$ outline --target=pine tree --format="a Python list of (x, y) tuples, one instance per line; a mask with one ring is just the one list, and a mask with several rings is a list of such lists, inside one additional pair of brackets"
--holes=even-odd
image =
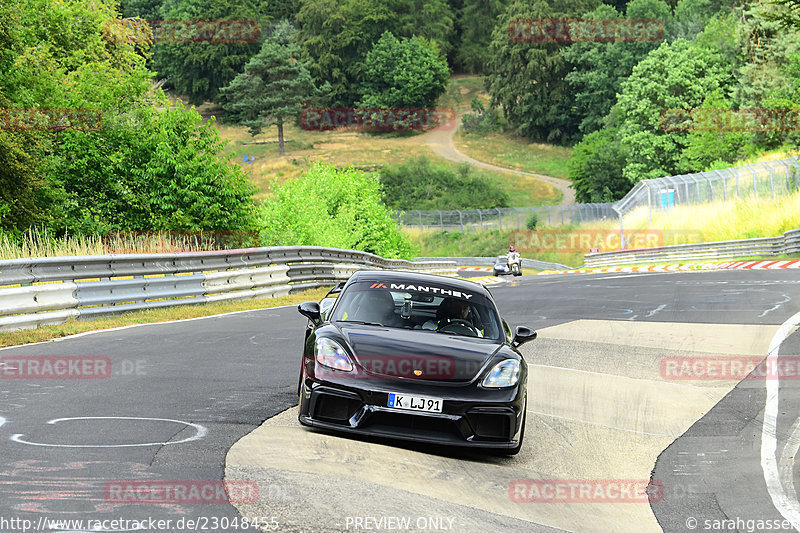
[(230, 115), (230, 120), (248, 126), (250, 134), (254, 136), (260, 133), (264, 127), (275, 124), (278, 130), (279, 155), (284, 156), (284, 139), (283, 126), (286, 119), (298, 116), (305, 105), (317, 92), (306, 63), (300, 60), (300, 47), (293, 41), (291, 26), (286, 23), (277, 28), (271, 38), (265, 41), (260, 51), (246, 65), (243, 73), (239, 74), (229, 85), (221, 90), (226, 101), (223, 107)]

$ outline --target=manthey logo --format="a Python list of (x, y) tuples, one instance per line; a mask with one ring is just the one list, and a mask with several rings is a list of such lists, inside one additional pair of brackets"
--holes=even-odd
[(450, 296), (469, 300), (474, 295), (461, 291), (429, 286), (408, 284), (400, 284), (390, 283), (388, 287), (384, 282), (377, 282), (370, 285), (369, 289), (386, 289), (404, 291), (411, 291), (423, 293), (430, 293), (442, 296)]

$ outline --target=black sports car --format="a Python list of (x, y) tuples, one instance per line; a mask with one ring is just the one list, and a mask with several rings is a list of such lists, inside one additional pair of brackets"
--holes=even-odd
[(425, 442), (491, 448), (515, 455), (523, 442), (525, 418), (527, 365), (516, 347), (535, 338), (537, 332), (519, 325), (513, 336), (507, 323), (501, 319), (490, 293), (482, 286), (469, 281), (424, 274), (388, 271), (360, 271), (331, 291), (321, 302), (304, 302), (297, 309), (309, 319), (299, 385), (299, 421), (304, 425), (347, 432)]

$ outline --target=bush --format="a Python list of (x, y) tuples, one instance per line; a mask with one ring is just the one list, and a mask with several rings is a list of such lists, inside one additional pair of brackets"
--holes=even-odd
[(529, 230), (535, 230), (538, 224), (538, 215), (534, 212), (527, 218), (526, 223), (526, 228)]
[(263, 246), (286, 246), (291, 245), (324, 246), (360, 250), (391, 258), (411, 258), (411, 246), (400, 232), (400, 228), (381, 198), (380, 182), (375, 176), (350, 168), (339, 170), (332, 166), (319, 162), (300, 178), (272, 187), (272, 194), (262, 206), (260, 216), (260, 239)]
[(569, 163), (569, 177), (576, 192), (576, 202), (611, 202), (621, 199), (632, 187), (631, 182), (622, 175), (626, 160), (626, 152), (617, 137), (618, 130), (614, 128), (607, 128), (587, 134), (582, 141), (576, 145)]
[(145, 105), (117, 116), (105, 118), (102, 130), (87, 132), (62, 132), (57, 152), (48, 163), (56, 182), (62, 185), (63, 228), (71, 233), (97, 234), (121, 230), (245, 230), (254, 227), (254, 206), (251, 196), (255, 189), (241, 168), (220, 155), (224, 145), (212, 123), (203, 124), (200, 115), (193, 109), (188, 109), (179, 103), (176, 108), (163, 111)]
[(382, 168), (380, 172), (380, 179), (384, 186), (386, 202), (389, 207), (397, 210), (412, 209), (428, 210), (439, 209), (444, 210), (507, 207), (510, 200), (508, 194), (488, 178), (474, 175), (474, 170), (467, 164), (460, 165), (456, 171), (444, 165), (433, 164), (423, 155), (402, 165)]
[(410, 39), (404, 38), (399, 40), (389, 32), (385, 32), (365, 58), (360, 107), (371, 108), (375, 107), (394, 108), (432, 107), (445, 91), (449, 80), (449, 71), (446, 60), (440, 57), (437, 46), (418, 37)]
[(479, 99), (476, 98), (471, 101), (471, 109), (475, 112), (462, 115), (462, 127), (465, 132), (470, 133), (479, 133), (484, 134), (498, 129), (498, 117), (496, 109), (490, 107), (487, 111), (483, 104)]

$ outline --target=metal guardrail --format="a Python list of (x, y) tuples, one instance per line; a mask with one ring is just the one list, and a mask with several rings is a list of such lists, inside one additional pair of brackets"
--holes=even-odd
[(276, 247), (223, 251), (158, 254), (130, 254), (17, 259), (0, 261), (0, 332), (62, 323), (70, 318), (91, 318), (128, 311), (229, 300), (282, 296), (345, 280), (359, 269), (383, 269), (416, 271), (447, 275), (456, 275), (456, 263), (439, 259), (423, 262), (389, 259), (359, 251), (307, 246), (303, 247)]
[(800, 253), (800, 229), (786, 231), (782, 236), (766, 238), (760, 238), (692, 244), (673, 245), (654, 248), (648, 248), (586, 254), (584, 267), (612, 266), (633, 263), (670, 261), (675, 260), (696, 260), (758, 256), (770, 256)]

